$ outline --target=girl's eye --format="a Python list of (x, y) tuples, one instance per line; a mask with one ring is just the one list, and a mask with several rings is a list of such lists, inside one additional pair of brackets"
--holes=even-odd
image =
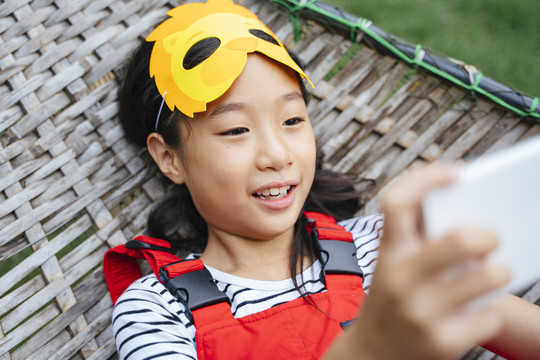
[(249, 131), (247, 128), (236, 128), (220, 133), (220, 135), (227, 136), (231, 136), (240, 135)]
[(293, 118), (286, 120), (283, 124), (287, 126), (291, 126), (296, 125), (300, 123), (306, 121), (303, 119), (298, 117), (294, 117), (296, 118)]

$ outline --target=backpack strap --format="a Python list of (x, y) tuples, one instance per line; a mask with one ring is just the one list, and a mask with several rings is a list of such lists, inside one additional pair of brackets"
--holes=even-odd
[(136, 259), (146, 259), (156, 276), (171, 293), (178, 299), (184, 302), (191, 311), (209, 305), (224, 301), (229, 302), (228, 297), (217, 288), (210, 273), (204, 266), (201, 260), (182, 260), (174, 254), (169, 242), (144, 236), (139, 236), (133, 240), (109, 250), (104, 256), (104, 271), (107, 284), (114, 304), (122, 293), (136, 280), (143, 276)]
[(160, 280), (171, 293), (179, 300), (184, 303), (191, 312), (200, 308), (215, 304), (222, 302), (230, 303), (228, 296), (217, 288), (211, 274), (204, 266), (202, 260), (196, 259), (194, 260), (185, 260), (166, 265), (161, 268), (158, 276)]
[(118, 298), (129, 286), (133, 282), (143, 276), (136, 259), (146, 259), (154, 272), (166, 264), (180, 260), (177, 256), (173, 254), (170, 244), (167, 241), (151, 238), (147, 236), (140, 236), (125, 244), (109, 249), (104, 256), (104, 273), (107, 284), (113, 303), (116, 303)]
[(359, 268), (356, 256), (356, 248), (353, 242), (353, 237), (351, 233), (338, 224), (334, 218), (325, 214), (314, 212), (305, 212), (304, 214), (308, 221), (308, 230), (313, 238), (316, 240), (320, 247), (323, 266), (323, 270), (321, 273), (321, 280), (326, 283), (326, 274), (340, 274), (357, 275), (363, 278), (363, 271)]

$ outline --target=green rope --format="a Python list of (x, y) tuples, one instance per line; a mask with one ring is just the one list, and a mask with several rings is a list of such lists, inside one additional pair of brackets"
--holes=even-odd
[(358, 18), (357, 22), (352, 25), (354, 26), (351, 26), (350, 37), (351, 37), (351, 41), (355, 42), (356, 41), (357, 33), (359, 29), (361, 30), (364, 28), (368, 28), (371, 23), (371, 21), (367, 19), (363, 18)]
[(293, 25), (294, 41), (297, 42), (301, 39), (302, 35), (300, 27), (300, 21), (298, 16), (297, 16), (293, 13), (289, 13), (289, 17), (292, 24)]
[(419, 44), (416, 46), (414, 58), (412, 59), (412, 63), (416, 64), (417, 65), (421, 65), (425, 52), (424, 50), (423, 52), (421, 45)]
[(289, 14), (289, 18), (293, 26), (294, 37), (294, 41), (297, 42), (301, 39), (302, 33), (300, 27), (300, 20), (298, 12), (306, 8), (312, 9), (317, 7), (313, 6), (313, 3), (317, 0), (310, 0), (305, 3), (301, 3), (295, 2), (295, 4), (291, 4), (289, 1), (277, 0), (270, 0), (270, 2), (275, 2), (284, 6), (287, 10)]
[(531, 117), (540, 118), (540, 114), (534, 111), (540, 100), (536, 97), (531, 105), (529, 111), (522, 110), (510, 104), (493, 94), (485, 90), (479, 86), (481, 80), (483, 76), (482, 73), (478, 73), (474, 83), (467, 83), (430, 64), (424, 62), (420, 55), (423, 51), (420, 45), (417, 45), (414, 57), (411, 58), (387, 40), (369, 28), (371, 24), (369, 20), (361, 18), (354, 22), (348, 20), (324, 9), (318, 7), (313, 3), (317, 0), (310, 0), (304, 3), (300, 3), (295, 0), (271, 0), (269, 1), (279, 3), (288, 9), (290, 15), (294, 14), (295, 19), (293, 23), (295, 34), (295, 39), (301, 36), (301, 32), (299, 28), (299, 21), (297, 12), (304, 9), (308, 9), (324, 17), (329, 18), (347, 27), (351, 30), (351, 38), (354, 42), (357, 31), (361, 31), (369, 36), (392, 53), (399, 59), (411, 65), (416, 65), (465, 89), (482, 95), (501, 106), (523, 117)]
[(473, 89), (477, 89), (480, 83), (482, 78), (483, 78), (483, 73), (479, 72), (476, 77), (475, 81), (472, 87)]
[(532, 112), (534, 112), (536, 110), (537, 106), (540, 101), (540, 98), (539, 97), (535, 97), (531, 104), (529, 111)]

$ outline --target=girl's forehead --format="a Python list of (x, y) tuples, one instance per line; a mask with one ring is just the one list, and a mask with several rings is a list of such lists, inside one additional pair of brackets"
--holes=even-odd
[(238, 110), (249, 107), (258, 107), (262, 103), (277, 106), (290, 102), (297, 101), (304, 104), (301, 90), (298, 78), (291, 69), (273, 60), (262, 54), (254, 53), (249, 55), (244, 69), (238, 77), (226, 92), (216, 100), (208, 104), (206, 114), (209, 115), (225, 111)]

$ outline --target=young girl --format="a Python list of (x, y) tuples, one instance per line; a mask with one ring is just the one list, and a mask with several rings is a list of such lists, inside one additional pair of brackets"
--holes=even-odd
[[(352, 234), (356, 263), (364, 278), (349, 274), (335, 291), (336, 278), (325, 276), (326, 260), (303, 211), (333, 211), (333, 216), (350, 217), (356, 211), (351, 183), (316, 168), (316, 147), (306, 108), (303, 80), (308, 78), (288, 54), (281, 43), (252, 13), (228, 0), (210, 0), (206, 3), (183, 5), (168, 12), (171, 17), (159, 26), (131, 59), (120, 94), (120, 115), (127, 134), (136, 143), (146, 147), (163, 174), (178, 186), (151, 214), (148, 229), (151, 236), (169, 240), (175, 248), (194, 253), (186, 257), (201, 259), (219, 290), (231, 301), (229, 311), (238, 322), (220, 335), (207, 331), (202, 338), (189, 306), (190, 296), (175, 296), (152, 274), (138, 279), (116, 301), (112, 322), (120, 359), (273, 358), (379, 359), (452, 359), (474, 343), (482, 344), (507, 357), (523, 359), (539, 358), (540, 349), (533, 334), (540, 330), (540, 313), (536, 307), (509, 295), (489, 307), (470, 313), (461, 310), (467, 302), (508, 282), (507, 270), (482, 261), (497, 244), (490, 231), (479, 229), (459, 229), (438, 242), (426, 242), (421, 225), (421, 200), (428, 190), (451, 182), (457, 174), (454, 166), (438, 165), (412, 172), (388, 191), (381, 202), (385, 218), (384, 236), (378, 248), (383, 219), (380, 214), (342, 221), (339, 225)], [(470, 259), (479, 259), (482, 265), (447, 283), (439, 279), (448, 269)], [(341, 298), (352, 299), (356, 307), (349, 318), (340, 319)], [(293, 335), (299, 325), (308, 334), (317, 329), (323, 335), (315, 339)], [(363, 295), (358, 283), (370, 291), (359, 311)], [(219, 323), (229, 315), (223, 314), (211, 320)], [(381, 256), (374, 276), (378, 250)]]

